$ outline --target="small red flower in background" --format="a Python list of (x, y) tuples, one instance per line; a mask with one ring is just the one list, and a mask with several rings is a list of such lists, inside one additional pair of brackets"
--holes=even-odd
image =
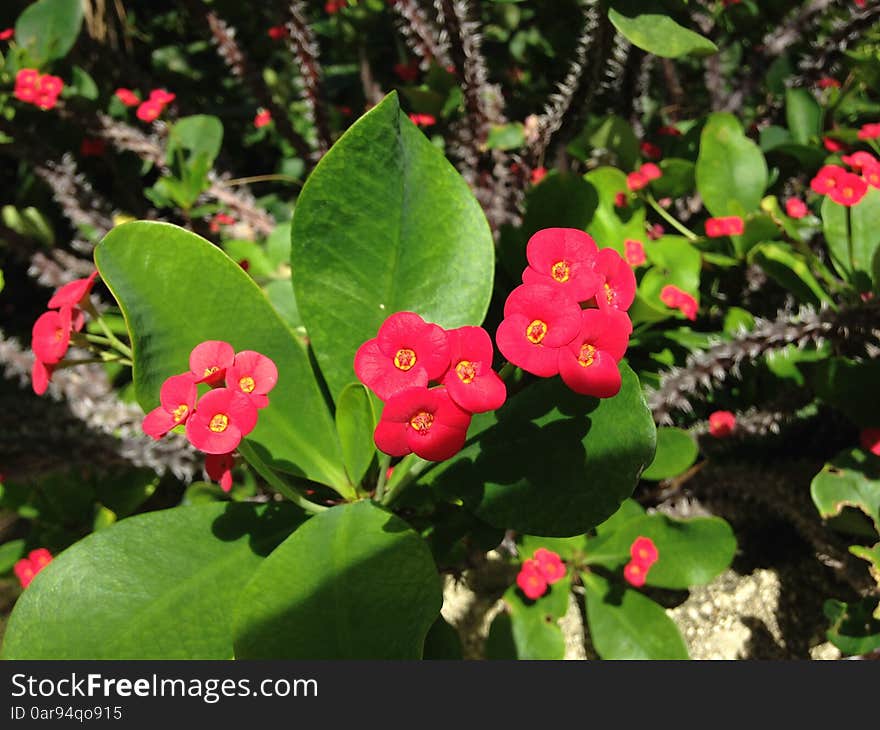
[(640, 166), (638, 170), (627, 175), (627, 187), (632, 191), (637, 191), (643, 189), (652, 181), (662, 177), (662, 172), (656, 164), (648, 162)]
[(864, 151), (856, 151), (849, 155), (842, 156), (842, 161), (856, 172), (860, 172), (863, 168), (870, 167), (880, 164), (876, 157), (869, 153)]
[(225, 492), (230, 492), (233, 484), (232, 471), (234, 464), (234, 458), (232, 453), (226, 453), (224, 454), (207, 454), (205, 460), (205, 470), (209, 478), (213, 481), (218, 482), (221, 488)]
[(531, 183), (535, 185), (539, 184), (547, 175), (547, 171), (546, 167), (538, 167), (532, 170), (530, 178)]
[(209, 226), (211, 232), (215, 233), (219, 232), (222, 226), (232, 225), (236, 223), (236, 219), (228, 214), (222, 213), (217, 213), (212, 219)]
[(64, 85), (62, 79), (56, 76), (48, 75), (40, 75), (36, 69), (25, 68), (17, 71), (14, 93), (16, 99), (36, 106), (44, 110), (52, 109), (56, 104)]
[(254, 127), (258, 129), (266, 126), (272, 122), (272, 118), (271, 114), (269, 110), (261, 109), (256, 115), (253, 121)]
[(13, 38), (14, 34), (14, 28), (7, 28), (0, 31), (0, 41), (5, 41)]
[(584, 309), (581, 313), (581, 329), (577, 336), (567, 345), (559, 349), (558, 368), (563, 382), (576, 393), (601, 398), (613, 397), (621, 389), (621, 376), (617, 364), (626, 351), (632, 326), (627, 315), (617, 310)]
[(630, 548), (630, 554), (633, 561), (646, 568), (650, 568), (659, 559), (659, 553), (655, 544), (651, 539), (643, 536), (640, 536), (635, 539)]
[(664, 136), (681, 136), (682, 134), (680, 130), (673, 126), (666, 125), (659, 128), (658, 127), (657, 134)]
[(716, 411), (709, 415), (709, 433), (716, 438), (725, 438), (730, 436), (734, 431), (736, 424), (736, 417), (731, 411)]
[(36, 575), (52, 561), (52, 555), (46, 548), (39, 548), (30, 552), (27, 557), (17, 561), (13, 569), (14, 573), (18, 579), (22, 588), (27, 588)]
[(870, 452), (876, 456), (880, 457), (880, 427), (869, 427), (861, 430), (860, 435), (860, 444), (863, 450)]
[(866, 183), (875, 188), (880, 188), (880, 163), (876, 163), (866, 166), (862, 169), (862, 175)]
[(379, 329), (376, 338), (366, 341), (357, 351), (354, 362), (355, 373), (361, 381), (375, 392), (379, 398), (384, 400), (407, 388), (427, 386), (429, 381), (441, 379), (449, 366), (449, 346), (446, 333), (439, 325), (426, 323), (419, 315), (411, 312), (398, 312), (388, 317)]
[(176, 94), (171, 93), (164, 89), (152, 89), (148, 97), (148, 101), (162, 105), (163, 107), (168, 105), (176, 99)]
[(189, 360), (190, 371), (194, 378), (195, 383), (205, 383), (209, 385), (219, 384), (226, 377), (226, 370), (233, 365), (235, 357), (234, 349), (229, 343), (222, 341), (204, 341), (195, 347), (191, 352)]
[(149, 123), (155, 121), (161, 114), (163, 110), (163, 106), (157, 102), (145, 101), (139, 105), (136, 111), (136, 115), (139, 120)]
[(126, 88), (118, 88), (115, 92), (116, 98), (120, 100), (125, 106), (130, 107), (137, 106), (141, 101), (137, 94), (131, 90)]
[(449, 349), (450, 365), (442, 381), (453, 401), (462, 408), (471, 413), (481, 413), (499, 409), (506, 399), (506, 386), (492, 369), (494, 350), (490, 336), (483, 328), (474, 326), (466, 326), (461, 328), (450, 330), (446, 332)]
[(598, 252), (598, 248), (593, 238), (582, 230), (570, 228), (547, 228), (537, 232), (529, 239), (526, 250), (526, 254), (529, 265), (522, 274), (523, 284), (546, 284), (552, 286), (578, 302), (584, 302), (594, 297), (603, 282), (602, 275), (596, 272), (594, 265)]
[(287, 36), (288, 33), (285, 25), (279, 25), (268, 28), (267, 35), (273, 40), (279, 40)]
[(706, 237), (713, 238), (736, 235), (741, 235), (744, 231), (744, 223), (741, 217), (737, 216), (708, 218), (705, 224)]
[(836, 188), (839, 184), (840, 179), (846, 172), (843, 168), (833, 165), (824, 165), (817, 173), (811, 181), (810, 185), (812, 190), (821, 195), (826, 195)]
[(533, 560), (537, 563), (537, 567), (549, 585), (553, 585), (561, 580), (565, 577), (567, 571), (565, 565), (558, 554), (545, 548), (539, 548), (534, 551)]
[(807, 205), (799, 198), (788, 198), (785, 203), (786, 213), (790, 218), (799, 219), (805, 217), (809, 211)]
[(646, 257), (643, 242), (632, 239), (626, 239), (624, 242), (624, 252), (627, 263), (634, 268), (642, 265), (646, 263)]
[(330, 15), (335, 14), (347, 6), (347, 0), (327, 0), (324, 7), (326, 13)]
[(667, 285), (662, 288), (660, 295), (660, 299), (667, 307), (678, 309), (682, 312), (687, 319), (693, 321), (697, 319), (698, 305), (697, 300), (692, 295), (673, 285)]
[(548, 585), (547, 581), (540, 569), (538, 562), (533, 559), (527, 559), (523, 563), (516, 579), (517, 585), (526, 597), (531, 600), (536, 600), (541, 597), (546, 593)]
[(442, 461), (458, 453), (465, 444), (467, 430), (471, 421), (471, 414), (458, 406), (451, 398), (446, 388), (411, 387), (393, 394), (386, 402), (379, 422), (374, 433), (374, 440), (378, 449), (392, 456), (403, 456), (411, 453), (430, 461)]
[(496, 332), (496, 342), (500, 351), (509, 361), (530, 373), (543, 377), (550, 377), (558, 373), (558, 349), (565, 346), (577, 336), (581, 326), (581, 309), (579, 304), (556, 286), (544, 284), (525, 284), (514, 289), (506, 300), (503, 319)]
[(843, 143), (830, 137), (824, 136), (822, 141), (824, 146), (827, 151), (832, 152), (838, 152), (846, 149), (846, 145)]
[(186, 420), (186, 435), (191, 444), (207, 454), (228, 454), (238, 447), (243, 437), (249, 434), (256, 425), (258, 414), (257, 409), (249, 398), (241, 392), (227, 388), (219, 388), (206, 393), (198, 402), (195, 412)]
[(409, 116), (410, 120), (419, 127), (425, 127), (432, 126), (436, 123), (436, 119), (432, 114), (412, 113)]
[(98, 157), (103, 156), (106, 150), (106, 143), (101, 139), (84, 138), (81, 142), (80, 151), (80, 156), (85, 157), (95, 156)]
[(197, 389), (194, 376), (190, 373), (168, 377), (160, 388), (160, 406), (154, 409), (145, 416), (142, 423), (142, 430), (148, 435), (157, 440), (161, 438), (178, 425), (185, 424), (194, 411), (197, 398)]
[(614, 203), (615, 207), (621, 208), (626, 207), (628, 202), (626, 193), (621, 191), (615, 194)]
[(880, 123), (870, 123), (862, 126), (858, 133), (858, 139), (863, 140), (871, 140), (880, 138)]
[(647, 228), (647, 233), (648, 237), (652, 240), (657, 240), (664, 235), (665, 231), (664, 227), (661, 224), (657, 223), (652, 225)]
[(411, 59), (407, 64), (398, 63), (393, 66), (393, 71), (402, 81), (407, 82), (415, 81), (418, 77), (420, 72), (418, 59)]
[(828, 76), (818, 79), (817, 86), (822, 89), (833, 88), (840, 88), (842, 83), (838, 80)]
[(597, 305), (600, 309), (617, 309), (623, 311), (628, 310), (635, 298), (636, 286), (635, 274), (632, 269), (627, 263), (614, 249), (606, 248), (600, 250), (597, 255), (595, 267), (596, 271), (604, 277), (604, 282), (599, 288), (595, 298)]
[(655, 144), (648, 141), (643, 141), (640, 145), (641, 154), (645, 157), (652, 160), (656, 160), (662, 158), (662, 151), (660, 147)]
[(648, 570), (637, 563), (631, 561), (624, 566), (623, 574), (626, 581), (631, 585), (635, 587), (641, 587), (645, 584)]
[(258, 409), (266, 408), (269, 403), (268, 394), (276, 385), (278, 378), (277, 367), (271, 359), (255, 351), (245, 350), (235, 354), (233, 364), (226, 369), (225, 380), (228, 389), (239, 390), (247, 396)]

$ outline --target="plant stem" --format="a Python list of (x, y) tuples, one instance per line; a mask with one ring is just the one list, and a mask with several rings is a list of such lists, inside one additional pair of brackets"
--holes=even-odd
[(645, 198), (648, 203), (661, 217), (678, 231), (692, 242), (699, 240), (699, 236), (682, 224), (664, 209), (657, 202), (651, 193), (647, 193)]
[(379, 460), (379, 472), (376, 489), (374, 495), (375, 501), (381, 503), (384, 495), (387, 478), (387, 473), (390, 466), (391, 455), (382, 454)]
[(425, 469), (434, 463), (419, 458), (403, 477), (386, 491), (381, 502), (386, 507), (390, 506), (400, 495), (418, 476)]
[(264, 174), (227, 180), (223, 181), (223, 185), (229, 187), (239, 185), (245, 185), (260, 182), (271, 182), (275, 181), (292, 183), (298, 185), (302, 185), (301, 181), (296, 178), (287, 175), (279, 174)]
[(498, 374), (500, 379), (506, 383), (509, 382), (514, 373), (515, 373), (516, 367), (512, 362), (508, 362), (503, 365)]
[(95, 309), (87, 298), (84, 308), (98, 325), (113, 347), (128, 358), (133, 360), (133, 354), (131, 348), (116, 337), (99, 313)]
[(238, 450), (242, 455), (267, 482), (280, 493), (308, 513), (313, 515), (327, 510), (327, 507), (307, 500), (296, 487), (287, 483), (280, 475), (262, 461), (250, 444), (243, 439), (239, 445)]

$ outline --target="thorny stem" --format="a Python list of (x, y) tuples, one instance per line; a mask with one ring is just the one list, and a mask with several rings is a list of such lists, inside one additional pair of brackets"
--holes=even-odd
[(658, 203), (652, 194), (646, 192), (645, 199), (652, 208), (667, 222), (692, 242), (699, 240), (699, 236), (682, 224), (664, 209)]

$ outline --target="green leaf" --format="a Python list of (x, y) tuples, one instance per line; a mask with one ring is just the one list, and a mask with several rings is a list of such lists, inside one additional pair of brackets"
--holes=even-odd
[(760, 148), (744, 134), (740, 123), (734, 115), (726, 113), (712, 113), (701, 133), (699, 154), (696, 166), (696, 178), (697, 188), (706, 207), (713, 216), (744, 215), (758, 209), (768, 182), (768, 171), (766, 162)]
[(691, 194), (695, 188), (695, 163), (688, 160), (677, 158), (665, 158), (658, 163), (663, 176), (652, 182), (653, 193), (659, 198), (668, 197), (675, 199)]
[(821, 207), (821, 214), (824, 235), (827, 243), (832, 263), (839, 274), (846, 279), (853, 268), (850, 256), (850, 241), (848, 208), (836, 203), (829, 197), (825, 195)]
[(517, 122), (508, 124), (492, 126), (490, 130), (485, 144), (487, 149), (496, 149), (505, 150), (516, 149), (522, 146), (525, 142), (524, 127), (522, 123)]
[(101, 276), (120, 304), (131, 336), (134, 355), (133, 377), (137, 399), (146, 412), (158, 405), (160, 386), (167, 377), (187, 370), (190, 350), (202, 341), (216, 339), (230, 342), (236, 350), (253, 349), (273, 359), (279, 370), (279, 381), (270, 396), (270, 406), (260, 412), (259, 422), (247, 441), (261, 452), (261, 458), (280, 470), (331, 485), (347, 484), (334, 423), (309, 364), (306, 352), (274, 310), (251, 278), (221, 251), (195, 234), (165, 223), (132, 222), (114, 228), (96, 249), (95, 257)]
[(687, 55), (702, 56), (714, 54), (718, 51), (717, 46), (705, 37), (684, 27), (667, 15), (660, 12), (656, 2), (645, 0), (612, 0), (608, 13), (608, 18), (617, 30), (634, 45), (657, 56), (675, 58)]
[(73, 84), (73, 88), (78, 95), (86, 99), (94, 101), (98, 98), (99, 92), (98, 86), (94, 80), (85, 70), (78, 66), (74, 66), (72, 70)]
[(25, 552), (25, 540), (21, 539), (12, 540), (0, 545), (0, 574), (4, 574), (12, 570), (16, 562), (24, 556)]
[(302, 520), (301, 513), (290, 505), (215, 504), (162, 510), (130, 518), (88, 536), (57, 556), (34, 580), (17, 603), (8, 624), (1, 656), (6, 659), (228, 659), (232, 657), (232, 606), (266, 554)]
[(219, 118), (208, 115), (195, 115), (180, 119), (170, 129), (167, 150), (167, 164), (174, 164), (178, 152), (185, 152), (189, 160), (194, 161), (197, 157), (206, 160), (209, 169), (221, 150), (223, 135), (223, 126)]
[(630, 547), (636, 538), (642, 536), (652, 539), (659, 551), (659, 559), (648, 572), (647, 584), (661, 588), (682, 589), (708, 582), (729, 567), (736, 551), (736, 540), (729, 524), (721, 518), (711, 517), (677, 520), (656, 512), (626, 522), (613, 531), (587, 541), (586, 552), (587, 563), (601, 565), (611, 570), (620, 570), (630, 559)]
[[(564, 658), (565, 640), (557, 621), (567, 612), (570, 590), (570, 578), (565, 579), (549, 587), (545, 595), (534, 601), (525, 598), (516, 586), (511, 586), (503, 597), (508, 612), (502, 612), (493, 623), (487, 643), (487, 654), (489, 659), (548, 660)], [(506, 621), (502, 616), (509, 617)]]
[(459, 660), (463, 659), (461, 642), (456, 630), (440, 615), (431, 627), (426, 637), (423, 653), (423, 660)]
[(846, 655), (858, 655), (868, 653), (880, 647), (880, 621), (874, 615), (880, 607), (877, 597), (868, 597), (858, 602), (849, 604), (835, 600), (827, 600), (822, 609), (831, 623), (826, 637)]
[(493, 413), (474, 420), (470, 433), (471, 441), (460, 454), (427, 472), (423, 478), (444, 494), (463, 499), (465, 506), (491, 525), (535, 535), (565, 537), (584, 533), (616, 512), (621, 502), (631, 495), (640, 474), (653, 457), (656, 431), (637, 378), (627, 364), (621, 363), (622, 389), (616, 397), (598, 400), (574, 394), (559, 380), (544, 379), (531, 385)]
[(574, 156), (583, 161), (588, 161), (594, 149), (605, 150), (616, 155), (619, 166), (630, 171), (635, 168), (639, 159), (639, 142), (627, 121), (615, 115), (611, 115), (606, 118), (597, 120), (595, 124), (589, 126), (569, 144), (567, 150)]
[(850, 231), (852, 242), (851, 258), (849, 260), (851, 267), (851, 281), (862, 291), (870, 290), (872, 277), (875, 285), (880, 284), (880, 279), (875, 278), (873, 266), (876, 257), (880, 252), (880, 195), (880, 189), (870, 186), (864, 198), (856, 205), (850, 208)]
[(747, 260), (751, 263), (756, 263), (768, 274), (794, 295), (799, 301), (815, 304), (822, 302), (831, 303), (831, 298), (813, 274), (804, 256), (793, 249), (790, 245), (780, 242), (771, 242), (758, 244), (750, 250)]
[(875, 529), (880, 533), (880, 460), (856, 448), (838, 455), (815, 476), (811, 483), (811, 494), (813, 501), (823, 518), (833, 517), (841, 513), (844, 507), (851, 507), (861, 510), (873, 521)]
[(607, 660), (632, 659), (689, 659), (687, 649), (675, 623), (670, 619), (662, 607), (639, 592), (616, 584), (610, 584), (604, 578), (592, 573), (582, 575), (585, 592), (587, 617), (592, 643), (600, 657)]
[(596, 527), (596, 531), (597, 535), (602, 536), (616, 532), (622, 526), (631, 520), (645, 515), (645, 509), (637, 502), (633, 499), (626, 499), (612, 516)]
[(620, 170), (610, 167), (600, 167), (586, 174), (583, 178), (597, 190), (599, 203), (586, 231), (593, 236), (600, 248), (611, 247), (623, 255), (625, 239), (644, 241), (646, 236), (645, 221), (646, 215), (643, 203), (639, 200), (628, 200), (627, 205), (621, 208), (615, 207), (615, 196), (620, 192), (627, 194), (626, 175)]
[(876, 399), (868, 397), (875, 392), (876, 385), (880, 380), (880, 360), (853, 361), (839, 356), (821, 360), (804, 368), (809, 385), (820, 399), (842, 412), (857, 425), (863, 427), (872, 427), (877, 425), (878, 419)]
[(51, 60), (64, 57), (75, 43), (81, 27), (83, 17), (81, 0), (39, 0), (26, 8), (17, 19), (15, 27), (15, 41), (27, 50), (28, 56), (33, 65), (40, 66)]
[(241, 594), (234, 613), (235, 653), (237, 658), (334, 659), (420, 659), (427, 634), (438, 615), (442, 601), (440, 580), (427, 545), (404, 521), (369, 501), (337, 506), (310, 519), (265, 560)]
[(795, 144), (807, 145), (822, 135), (823, 124), (822, 120), (823, 116), (822, 108), (809, 91), (804, 88), (787, 88), (785, 95), (787, 124)]
[(654, 459), (642, 475), (645, 480), (657, 481), (677, 476), (687, 470), (696, 460), (698, 453), (698, 447), (692, 436), (686, 431), (682, 429), (669, 427), (660, 427), (657, 432), (657, 448)]
[(400, 110), (394, 92), (353, 125), (329, 151), (309, 177), (299, 197), (293, 218), (291, 260), (297, 303), (324, 376), (335, 400), (347, 383), (354, 381), (353, 358), (359, 346), (374, 335), (387, 316), (399, 311), (412, 311), (446, 328), (482, 323), (493, 288), (494, 243), (483, 212), (467, 185), (443, 155)]
[(373, 432), (378, 421), (369, 392), (366, 387), (359, 383), (353, 383), (344, 388), (339, 397), (335, 416), (337, 431), (341, 445), (344, 464), (352, 484), (360, 484), (368, 469), (376, 452), (373, 439)]

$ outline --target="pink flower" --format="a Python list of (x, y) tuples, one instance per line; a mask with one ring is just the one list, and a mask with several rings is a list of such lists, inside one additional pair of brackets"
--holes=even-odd
[(658, 560), (659, 554), (655, 544), (651, 539), (643, 536), (640, 536), (635, 539), (630, 548), (630, 553), (632, 560), (647, 570)]
[(822, 140), (823, 145), (828, 152), (838, 152), (846, 149), (846, 145), (843, 143), (827, 136), (824, 136)]
[(871, 453), (876, 456), (880, 457), (880, 427), (869, 427), (861, 430), (860, 435), (860, 444), (863, 450)]
[(436, 122), (436, 118), (431, 114), (411, 113), (409, 116), (410, 120), (419, 127), (424, 127), (433, 126)]
[(48, 365), (40, 361), (39, 358), (35, 358), (31, 372), (33, 392), (37, 395), (43, 395), (46, 391), (51, 378), (54, 367), (53, 365)]
[(626, 581), (631, 585), (635, 587), (643, 587), (646, 581), (647, 569), (635, 561), (630, 561), (624, 568), (623, 574)]
[(205, 460), (205, 470), (209, 478), (213, 481), (218, 482), (224, 492), (230, 492), (233, 484), (232, 471), (234, 464), (234, 458), (232, 453), (227, 453), (223, 454), (207, 454)]
[(786, 200), (786, 212), (788, 216), (795, 219), (799, 219), (805, 217), (809, 211), (807, 206), (800, 198), (790, 198)]
[(561, 376), (566, 385), (579, 394), (602, 398), (614, 397), (621, 388), (621, 378), (617, 363), (625, 354), (632, 326), (626, 314), (617, 310), (586, 309), (581, 312), (582, 324), (579, 332), (572, 342), (559, 350), (558, 367)]
[(542, 572), (537, 560), (527, 559), (523, 563), (516, 579), (517, 585), (526, 597), (531, 600), (536, 600), (546, 593), (548, 585), (547, 581)]
[(698, 305), (697, 300), (692, 295), (673, 285), (665, 285), (661, 291), (660, 295), (660, 299), (667, 307), (679, 309), (686, 318), (692, 321), (697, 319)]
[(630, 239), (625, 239), (624, 245), (625, 258), (628, 264), (634, 268), (646, 264), (646, 257), (644, 247), (641, 241)]
[(538, 548), (534, 553), (533, 558), (538, 570), (549, 585), (553, 585), (563, 579), (566, 574), (566, 567), (558, 554), (545, 548)]
[(59, 308), (68, 308), (72, 309), (80, 306), (85, 299), (89, 296), (95, 280), (98, 275), (97, 270), (88, 277), (76, 280), (64, 285), (58, 289), (48, 303), (48, 308), (52, 309)]
[(705, 229), (707, 237), (713, 238), (727, 236), (742, 235), (744, 231), (744, 223), (742, 218), (738, 216), (727, 216), (727, 217), (708, 218), (705, 224)]
[(278, 40), (282, 39), (288, 35), (287, 31), (286, 26), (282, 25), (278, 25), (269, 28), (267, 32), (268, 36), (273, 40)]
[(149, 94), (148, 101), (158, 104), (163, 108), (172, 102), (176, 99), (176, 94), (168, 92), (164, 89), (152, 89)]
[(136, 106), (140, 104), (140, 100), (136, 93), (129, 89), (125, 88), (119, 88), (115, 90), (115, 95), (125, 106), (130, 107)]
[(837, 183), (828, 193), (829, 197), (837, 204), (849, 207), (858, 204), (867, 192), (868, 182), (854, 173), (844, 172), (837, 179)]
[(533, 185), (539, 184), (545, 177), (547, 173), (546, 167), (538, 167), (532, 170), (531, 176), (530, 178)]
[(648, 237), (652, 240), (657, 240), (664, 235), (665, 231), (664, 227), (661, 224), (657, 223), (652, 225), (647, 228), (647, 233)]
[(234, 365), (235, 353), (231, 345), (223, 341), (205, 341), (196, 346), (190, 354), (189, 363), (190, 370), (196, 383), (205, 383), (209, 385), (216, 385), (225, 379), (227, 369)]
[(184, 424), (190, 418), (194, 411), (197, 397), (197, 390), (195, 380), (191, 373), (168, 377), (160, 388), (160, 405), (145, 416), (142, 423), (142, 430), (148, 435), (157, 440), (161, 438), (178, 425)]
[(860, 172), (863, 168), (875, 166), (880, 163), (872, 154), (864, 151), (856, 151), (849, 155), (842, 156), (842, 161), (856, 172)]
[(572, 299), (579, 302), (585, 302), (593, 297), (603, 282), (602, 276), (594, 268), (598, 250), (595, 242), (590, 235), (579, 229), (567, 228), (549, 228), (537, 231), (530, 239), (527, 245), (526, 254), (529, 265), (524, 272), (522, 278), (524, 284), (547, 284), (563, 292)]
[(880, 138), (880, 123), (870, 123), (862, 126), (857, 135), (859, 140), (871, 140)]
[(492, 369), (494, 350), (490, 336), (482, 327), (466, 326), (446, 332), (450, 356), (450, 366), (442, 381), (452, 399), (458, 406), (471, 413), (487, 412), (501, 407), (506, 399), (506, 386)]
[(22, 588), (27, 588), (37, 574), (47, 566), (52, 560), (52, 555), (46, 548), (39, 548), (30, 552), (28, 556), (16, 562), (13, 571), (19, 581)]
[(138, 106), (136, 113), (138, 119), (147, 123), (155, 121), (161, 114), (163, 110), (163, 107), (160, 103), (152, 101), (145, 101)]
[(69, 347), (71, 332), (71, 309), (67, 307), (57, 311), (50, 310), (44, 313), (37, 319), (32, 328), (32, 349), (37, 360), (46, 365), (53, 365), (58, 363), (65, 355)]
[(271, 114), (269, 110), (262, 109), (258, 111), (253, 121), (254, 127), (258, 129), (264, 127), (268, 125), (272, 122), (272, 118)]
[(642, 156), (652, 160), (660, 159), (662, 152), (661, 148), (655, 144), (644, 140), (640, 145), (640, 149)]
[(14, 37), (14, 28), (7, 28), (0, 31), (0, 41), (4, 41), (9, 40)]
[(239, 390), (247, 396), (259, 410), (269, 405), (269, 400), (267, 395), (277, 383), (278, 373), (275, 363), (269, 358), (255, 351), (245, 350), (235, 354), (233, 364), (227, 368), (225, 378), (226, 386), (234, 390)]
[(358, 349), (354, 362), (356, 376), (384, 400), (407, 388), (427, 386), (429, 381), (441, 380), (449, 366), (450, 351), (446, 333), (439, 325), (426, 323), (418, 314), (410, 312), (398, 312), (388, 317), (378, 330), (377, 337), (366, 342)]
[(597, 255), (595, 270), (604, 277), (604, 282), (599, 288), (595, 297), (597, 305), (600, 309), (618, 309), (622, 311), (628, 310), (634, 300), (636, 291), (636, 281), (634, 271), (615, 250), (610, 248), (600, 249)]
[(192, 445), (208, 454), (228, 454), (238, 447), (243, 437), (248, 435), (257, 424), (257, 409), (249, 398), (240, 391), (224, 388), (220, 388), (208, 392), (199, 400), (196, 410), (186, 421), (186, 435)]
[(716, 438), (728, 438), (733, 432), (736, 425), (736, 417), (731, 411), (716, 411), (709, 415), (709, 433)]
[(379, 450), (392, 456), (402, 456), (411, 453), (430, 461), (442, 461), (458, 453), (465, 444), (467, 430), (471, 421), (471, 414), (459, 407), (451, 398), (446, 388), (441, 386), (436, 388), (414, 387), (397, 392), (386, 401), (379, 423), (374, 432), (374, 440)]

